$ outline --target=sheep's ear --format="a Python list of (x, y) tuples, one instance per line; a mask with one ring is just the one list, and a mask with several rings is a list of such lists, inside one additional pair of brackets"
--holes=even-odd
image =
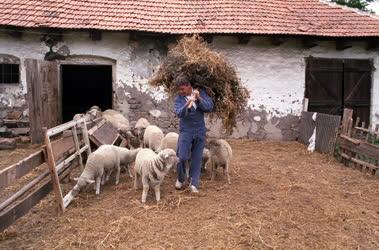
[(95, 180), (90, 180), (88, 179), (85, 181), (89, 184), (95, 183)]
[(74, 180), (74, 181), (78, 181), (79, 179), (79, 177), (75, 177)]

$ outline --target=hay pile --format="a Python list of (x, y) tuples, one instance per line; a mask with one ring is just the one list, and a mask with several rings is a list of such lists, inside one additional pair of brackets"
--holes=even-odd
[(241, 113), (246, 105), (249, 97), (249, 93), (247, 89), (243, 87), (239, 78), (235, 70), (229, 62), (221, 55), (211, 50), (200, 36), (186, 36), (181, 39), (175, 47), (171, 49), (157, 72), (149, 82), (154, 87), (163, 86), (172, 98), (176, 93), (176, 87), (173, 81), (180, 75), (186, 75), (194, 87), (204, 87), (215, 103), (214, 112), (209, 115), (211, 119), (215, 116), (223, 121), (223, 126), (227, 133), (231, 133), (236, 125), (236, 116)]

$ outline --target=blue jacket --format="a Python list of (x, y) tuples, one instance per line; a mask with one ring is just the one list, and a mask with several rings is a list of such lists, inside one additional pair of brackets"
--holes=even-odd
[(185, 107), (186, 101), (187, 103), (185, 96), (177, 95), (175, 99), (174, 106), (176, 115), (180, 118), (179, 131), (182, 132), (206, 132), (204, 117), (204, 112), (212, 112), (214, 105), (213, 101), (208, 95), (204, 89), (200, 89), (199, 92), (201, 99), (195, 102), (197, 107), (196, 110), (193, 105), (190, 109)]

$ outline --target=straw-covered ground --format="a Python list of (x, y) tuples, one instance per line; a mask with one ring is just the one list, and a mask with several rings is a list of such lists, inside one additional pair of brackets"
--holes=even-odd
[[(68, 208), (63, 216), (56, 216), (54, 198), (52, 193), (29, 213), (0, 235), (0, 248), (45, 248), (49, 249), (86, 248), (260, 248), (351, 248), (379, 249), (379, 182), (377, 178), (346, 167), (339, 163), (331, 156), (307, 152), (306, 147), (295, 142), (257, 142), (246, 140), (234, 140), (230, 142), (234, 152), (234, 158), (231, 173), (232, 185), (228, 186), (220, 171), (214, 183), (209, 181), (209, 172), (203, 173), (200, 194), (196, 196), (186, 191), (175, 191), (173, 187), (175, 179), (173, 172), (164, 181), (161, 203), (157, 205), (151, 192), (146, 206), (140, 204), (141, 191), (136, 192), (132, 188), (132, 180), (124, 174), (119, 185), (107, 184), (99, 196), (95, 196), (93, 189), (81, 193)], [(74, 183), (64, 184), (65, 192)]]

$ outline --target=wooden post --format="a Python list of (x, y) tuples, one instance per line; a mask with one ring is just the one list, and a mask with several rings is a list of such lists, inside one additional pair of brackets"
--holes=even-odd
[(79, 158), (79, 162), (81, 170), (82, 172), (84, 169), (82, 157), (80, 151), (80, 147), (78, 139), (76, 125), (72, 127), (72, 132), (75, 144), (76, 151), (76, 155), (77, 154)]
[(352, 119), (353, 111), (354, 110), (345, 108), (344, 110), (342, 122), (341, 134), (346, 135), (347, 135), (349, 128), (350, 119)]
[(90, 143), (89, 140), (88, 133), (86, 125), (86, 124), (85, 120), (83, 123), (81, 123), (82, 132), (84, 141), (87, 146), (88, 146), (87, 151), (87, 158), (91, 153)]
[(64, 214), (63, 213), (65, 209), (63, 202), (62, 191), (60, 186), (59, 179), (57, 172), (56, 167), (54, 156), (50, 141), (49, 136), (47, 132), (47, 128), (44, 128), (45, 136), (45, 142), (47, 154), (47, 161), (50, 171), (53, 188), (58, 206), (58, 210), (60, 214)]

